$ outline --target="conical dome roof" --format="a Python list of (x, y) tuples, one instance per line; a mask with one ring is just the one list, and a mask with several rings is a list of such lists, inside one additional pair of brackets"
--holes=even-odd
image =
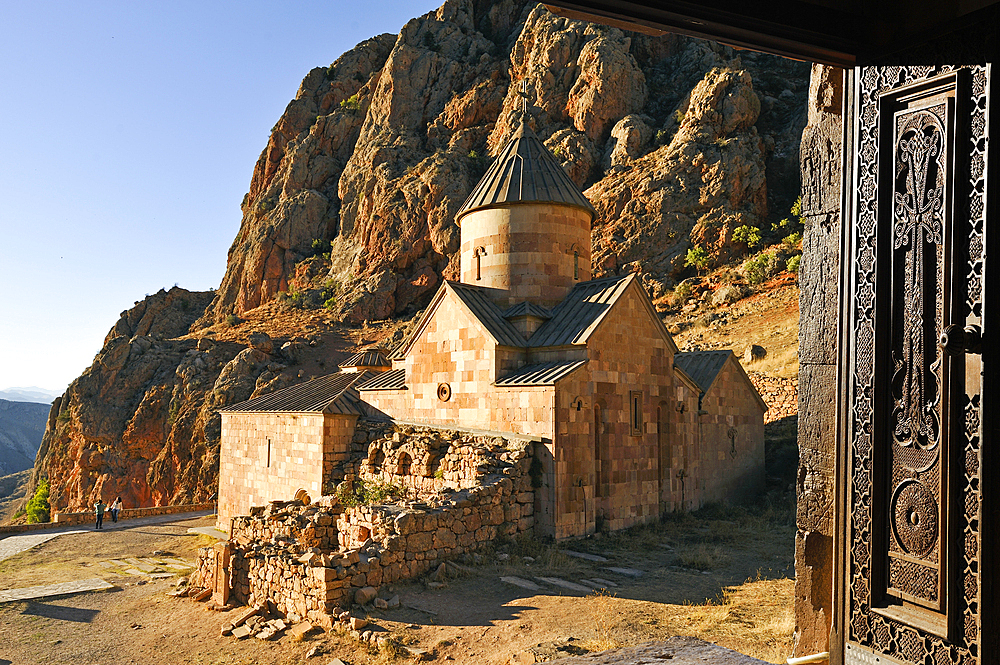
[(580, 190), (566, 174), (559, 163), (529, 127), (523, 121), (469, 196), (456, 216), (456, 222), (470, 212), (484, 208), (531, 203), (554, 203), (582, 208), (596, 218), (597, 212)]

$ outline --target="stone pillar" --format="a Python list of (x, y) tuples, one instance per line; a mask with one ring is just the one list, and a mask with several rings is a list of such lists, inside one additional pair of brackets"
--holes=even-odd
[(228, 605), (230, 587), (232, 544), (226, 541), (219, 541), (213, 547), (213, 593), (212, 598), (216, 605), (223, 606)]
[(798, 424), (799, 467), (797, 477), (797, 529), (795, 541), (795, 655), (804, 655), (828, 650), (833, 598), (833, 519), (838, 319), (839, 303), (841, 172), (843, 70), (823, 65), (813, 65), (808, 102), (808, 123), (803, 133), (800, 149), (802, 187), (803, 253), (799, 270), (800, 298)]

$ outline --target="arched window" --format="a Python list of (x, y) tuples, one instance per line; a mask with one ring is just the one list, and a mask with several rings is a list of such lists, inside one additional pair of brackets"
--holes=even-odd
[(385, 454), (382, 448), (373, 448), (370, 453), (368, 461), (369, 463), (369, 468), (372, 473), (379, 473), (383, 470)]
[(476, 280), (481, 280), (481, 257), (486, 254), (485, 248), (481, 246), (474, 249), (474, 253), (476, 273)]
[(397, 467), (397, 474), (402, 476), (410, 474), (412, 463), (412, 459), (410, 455), (404, 452), (399, 455)]
[(604, 411), (601, 403), (595, 403), (594, 410), (594, 448), (595, 470), (595, 497), (601, 497), (608, 496), (611, 471), (611, 464), (608, 453), (609, 440), (604, 429)]

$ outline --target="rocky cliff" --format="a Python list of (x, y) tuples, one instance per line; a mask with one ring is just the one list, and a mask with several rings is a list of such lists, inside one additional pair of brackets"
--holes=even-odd
[(798, 192), (797, 143), (804, 121), (808, 66), (677, 36), (655, 38), (556, 17), (540, 6), (517, 1), (448, 0), (440, 9), (406, 24), (398, 35), (384, 34), (363, 42), (328, 66), (311, 70), (272, 131), (242, 203), (243, 221), (228, 254), (226, 273), (218, 292), (194, 293), (177, 288), (150, 296), (121, 315), (92, 364), (53, 405), (28, 492), (48, 476), (54, 509), (77, 509), (121, 494), (127, 505), (200, 501), (214, 493), (218, 470), (219, 408), (330, 370), (347, 350), (365, 343), (399, 341), (408, 322), (444, 280), (457, 278), (459, 231), (453, 216), (520, 119), (519, 82), (529, 83), (530, 124), (600, 211), (593, 230), (597, 275), (638, 270), (657, 297), (684, 275), (683, 255), (695, 244), (708, 250), (717, 263), (733, 253), (732, 232), (739, 225), (765, 225), (772, 211), (785, 212)]
[(456, 278), (459, 231), (453, 217), (493, 155), (513, 132), (520, 116), (519, 82), (528, 82), (533, 129), (560, 158), (574, 181), (586, 190), (601, 214), (594, 228), (598, 274), (640, 269), (665, 289), (684, 271), (683, 256), (693, 244), (706, 248), (717, 263), (732, 257), (732, 229), (763, 224), (770, 210), (787, 211), (798, 190), (797, 143), (803, 124), (807, 65), (673, 35), (655, 38), (554, 16), (541, 6), (508, 0), (498, 3), (450, 0), (435, 12), (407, 23), (398, 36), (381, 35), (357, 46), (328, 67), (311, 70), (276, 126), (256, 166), (244, 203), (242, 227), (230, 250), (225, 278), (203, 322), (219, 321), (229, 314), (241, 315), (289, 289), (300, 261), (315, 253), (313, 242), (331, 243), (330, 264), (323, 278), (337, 284), (339, 317), (351, 323), (410, 314), (422, 307), (443, 279)]

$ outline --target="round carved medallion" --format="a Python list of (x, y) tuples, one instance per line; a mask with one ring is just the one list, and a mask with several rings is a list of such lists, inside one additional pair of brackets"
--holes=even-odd
[(893, 529), (898, 541), (907, 552), (923, 556), (932, 549), (938, 537), (938, 503), (932, 492), (924, 485), (917, 481), (909, 481), (900, 484), (894, 493), (892, 505)]
[(450, 400), (452, 393), (449, 383), (439, 383), (437, 389), (437, 396), (440, 401), (446, 402)]

